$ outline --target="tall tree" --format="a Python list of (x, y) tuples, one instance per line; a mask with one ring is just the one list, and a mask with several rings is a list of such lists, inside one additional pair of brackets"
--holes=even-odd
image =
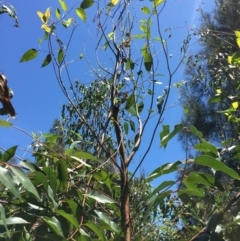
[[(234, 133), (234, 126), (227, 121), (228, 116), (217, 112), (227, 109), (231, 103), (231, 98), (237, 95), (238, 84), (235, 80), (239, 78), (239, 70), (233, 67), (228, 65), (228, 55), (237, 51), (238, 47), (235, 36), (234, 31), (240, 29), (240, 14), (238, 10), (240, 6), (239, 1), (229, 0), (216, 0), (215, 8), (211, 13), (201, 12), (201, 26), (199, 30), (196, 30), (195, 35), (199, 37), (200, 50), (195, 54), (191, 54), (188, 58), (185, 71), (186, 83), (181, 90), (181, 100), (185, 110), (183, 121), (186, 126), (193, 125), (202, 132), (204, 137), (210, 140), (216, 141), (220, 145), (221, 141), (227, 140), (229, 138), (237, 138)], [(218, 97), (222, 100), (217, 102), (216, 93), (221, 90)], [(182, 141), (185, 137), (181, 136)], [(188, 140), (192, 141), (191, 136)]]

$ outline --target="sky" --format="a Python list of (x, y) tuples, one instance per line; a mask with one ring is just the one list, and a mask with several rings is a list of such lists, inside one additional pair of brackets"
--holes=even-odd
[[(0, 57), (0, 70), (8, 79), (8, 83), (14, 92), (13, 104), (17, 113), (17, 118), (8, 120), (15, 126), (10, 128), (6, 128), (0, 127), (0, 151), (4, 150), (16, 145), (18, 146), (17, 155), (18, 159), (26, 159), (33, 160), (31, 153), (32, 133), (48, 133), (53, 123), (54, 119), (60, 119), (61, 115), (61, 108), (67, 101), (58, 84), (51, 65), (41, 68), (42, 63), (46, 55), (44, 51), (40, 51), (37, 58), (30, 62), (20, 63), (21, 56), (29, 49), (31, 48), (40, 49), (38, 40), (43, 37), (43, 32), (41, 28), (41, 22), (36, 12), (39, 11), (44, 12), (49, 7), (53, 11), (60, 6), (57, 0), (50, 0), (46, 1), (36, 0), (25, 0), (24, 2), (17, 0), (12, 0), (7, 2), (12, 4), (17, 11), (19, 23), (19, 28), (13, 27), (15, 21), (4, 14), (0, 15), (0, 26), (1, 40)], [(172, 28), (172, 36), (169, 40), (169, 48), (173, 56), (172, 65), (176, 64), (179, 58), (179, 50), (183, 40), (187, 33), (186, 27), (197, 26), (199, 17), (197, 10), (200, 2), (196, 0), (169, 0), (165, 9), (161, 17), (164, 26)], [(145, 172), (149, 174), (156, 168), (164, 163), (185, 159), (185, 154), (176, 139), (170, 142), (168, 146), (165, 150), (159, 148), (160, 144), (159, 134), (161, 130), (160, 124), (154, 140), (152, 149), (142, 166)], [(96, 61), (91, 58), (94, 47), (96, 35), (97, 23), (92, 21), (96, 13), (90, 8), (87, 12), (87, 23), (80, 22), (77, 33), (74, 38), (71, 50), (74, 59), (85, 51), (90, 61)], [(178, 103), (179, 94), (177, 89), (171, 88), (171, 92), (163, 118), (164, 124), (168, 124), (172, 127), (181, 121), (182, 111), (180, 107), (171, 107)], [(74, 79), (81, 79), (86, 82), (93, 79), (92, 75), (87, 68), (86, 62), (77, 61), (72, 68), (71, 77)], [(173, 83), (184, 80), (183, 67), (182, 65), (173, 79)], [(145, 150), (143, 145), (143, 147), (133, 161), (132, 170), (136, 167)], [(156, 91), (161, 94), (166, 84), (166, 80), (164, 76), (161, 80), (164, 84), (156, 86)], [(208, 3), (203, 3), (204, 9), (210, 10), (213, 6), (213, 0), (204, 0)], [(147, 1), (135, 1), (133, 8), (140, 8), (146, 5)], [(195, 45), (198, 39), (194, 39), (188, 51), (194, 51)], [(74, 6), (75, 2), (68, 0), (67, 3), (69, 7)], [(6, 116), (0, 116), (0, 118), (5, 120), (10, 119)], [(164, 75), (166, 73), (164, 66), (161, 70)], [(147, 146), (148, 136), (144, 137)], [(65, 38), (63, 30), (60, 37)], [(84, 32), (84, 29), (89, 29), (90, 31)], [(75, 16), (74, 12), (69, 14)], [(145, 17), (143, 14), (139, 19)]]

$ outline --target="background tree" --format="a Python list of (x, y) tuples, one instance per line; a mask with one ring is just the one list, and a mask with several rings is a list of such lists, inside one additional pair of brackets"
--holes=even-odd
[[(181, 99), (184, 110), (183, 124), (188, 128), (192, 125), (196, 127), (202, 133), (205, 140), (210, 140), (218, 147), (217, 159), (238, 172), (239, 166), (239, 162), (236, 153), (239, 145), (238, 128), (238, 105), (239, 97), (238, 93), (239, 83), (238, 79), (239, 75), (239, 69), (233, 64), (229, 62), (229, 56), (236, 52), (239, 48), (234, 32), (240, 28), (239, 24), (240, 16), (238, 11), (239, 7), (239, 2), (228, 0), (218, 0), (212, 14), (201, 11), (202, 19), (201, 28), (194, 33), (200, 38), (200, 49), (197, 54), (191, 54), (187, 59), (185, 72), (186, 78), (186, 83), (181, 89)], [(238, 182), (233, 182), (229, 177), (222, 173), (209, 168), (200, 166), (195, 163), (185, 166), (180, 175), (184, 174), (190, 177), (191, 170), (197, 170), (201, 173), (209, 173), (214, 177), (220, 191), (206, 190), (206, 194), (204, 200), (197, 199), (189, 201), (191, 208), (197, 203), (202, 202), (202, 208), (200, 204), (197, 209), (193, 208), (194, 213), (203, 212), (197, 216), (207, 217), (207, 212), (211, 212), (215, 209), (224, 209), (224, 205), (237, 193), (239, 187)], [(179, 138), (183, 145), (188, 151), (188, 158), (192, 158), (204, 153), (209, 155), (211, 151), (201, 147), (199, 140), (196, 136), (190, 134), (182, 133)], [(226, 231), (225, 237), (220, 237), (216, 240), (238, 240), (237, 234), (239, 227), (236, 225)], [(186, 225), (199, 225), (201, 221), (190, 214)], [(225, 225), (235, 219), (233, 213), (223, 220)]]

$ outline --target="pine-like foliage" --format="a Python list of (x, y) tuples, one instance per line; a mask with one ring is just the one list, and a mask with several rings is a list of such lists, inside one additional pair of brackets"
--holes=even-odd
[[(218, 144), (229, 138), (237, 138), (234, 135), (234, 126), (227, 122), (227, 116), (217, 112), (229, 108), (231, 96), (235, 96), (238, 88), (236, 80), (240, 75), (239, 70), (230, 66), (227, 61), (227, 57), (238, 50), (234, 31), (240, 30), (240, 1), (230, 0), (217, 0), (215, 9), (210, 13), (202, 13), (202, 21), (200, 29), (195, 34), (200, 38), (200, 51), (196, 54), (190, 55), (187, 61), (185, 70), (186, 84), (181, 90), (181, 98), (185, 111), (182, 121), (186, 126), (193, 125), (202, 133), (204, 138), (214, 141)], [(216, 94), (219, 88), (223, 93), (221, 102), (214, 102), (213, 98)], [(195, 139), (188, 137), (191, 144), (195, 143)], [(183, 134), (179, 137), (183, 142)]]

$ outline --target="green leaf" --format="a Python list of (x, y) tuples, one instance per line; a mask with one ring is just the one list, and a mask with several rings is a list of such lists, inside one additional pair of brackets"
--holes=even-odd
[(47, 193), (48, 191), (48, 183), (45, 175), (41, 172), (35, 172), (36, 178), (38, 181), (38, 182), (42, 184), (46, 191)]
[(210, 103), (216, 103), (221, 101), (222, 99), (221, 95), (220, 94), (216, 94), (216, 95), (212, 97), (208, 100), (208, 103), (212, 104)]
[(202, 143), (198, 143), (193, 147), (197, 150), (203, 152), (210, 152), (216, 155), (218, 155), (218, 151), (216, 147), (210, 143), (209, 142), (206, 142)]
[(204, 135), (202, 133), (198, 131), (195, 127), (191, 125), (190, 127), (190, 131), (198, 137), (200, 141), (204, 141), (202, 137)]
[(130, 36), (134, 39), (145, 39), (146, 37), (146, 35), (144, 34), (139, 34), (135, 35), (132, 35)]
[(62, 20), (62, 24), (65, 28), (69, 28), (67, 27), (71, 26), (72, 20), (72, 18), (67, 19), (69, 20), (63, 21)]
[[(57, 233), (49, 233), (43, 236), (44, 239), (42, 240), (46, 240), (53, 241), (51, 240), (64, 241), (69, 241), (67, 239), (61, 236), (56, 234)], [(22, 240), (20, 241), (24, 241), (26, 240)]]
[(65, 2), (66, 1), (60, 0), (59, 1), (59, 2), (63, 10), (63, 11), (67, 11), (68, 8)]
[(129, 122), (131, 130), (132, 130), (134, 133), (136, 129), (135, 128), (135, 124), (131, 119)]
[(150, 14), (150, 9), (147, 7), (142, 7), (141, 10), (144, 14)]
[(11, 158), (13, 158), (16, 152), (18, 146), (14, 146), (5, 151), (1, 159), (1, 162), (7, 162), (11, 160)]
[(78, 158), (81, 158), (87, 160), (99, 160), (91, 154), (87, 152), (83, 152), (77, 151), (79, 152), (73, 152), (75, 153), (71, 156), (74, 156)]
[(144, 107), (144, 103), (142, 102), (141, 102), (137, 105), (138, 111), (139, 115), (142, 111)]
[(63, 50), (61, 49), (59, 49), (58, 54), (58, 63), (61, 64), (63, 60), (64, 54)]
[(126, 135), (128, 135), (128, 130), (129, 126), (127, 122), (124, 122), (124, 130)]
[(205, 229), (207, 233), (208, 231), (208, 233), (212, 230), (216, 228), (216, 226), (222, 222), (224, 216), (224, 212), (223, 211), (219, 212), (221, 211), (215, 211), (215, 212), (210, 218), (207, 223)]
[(0, 182), (11, 191), (14, 196), (20, 199), (21, 199), (20, 193), (18, 189), (17, 185), (13, 180), (13, 178), (10, 172), (6, 169), (0, 166)]
[[(6, 224), (8, 225), (23, 224), (28, 224), (30, 223), (25, 220), (21, 218), (17, 217), (11, 217), (6, 219)], [(1, 219), (0, 221), (0, 225), (3, 225), (3, 221)]]
[(130, 70), (129, 69), (133, 70), (134, 68), (134, 64), (131, 59), (127, 58), (126, 63), (126, 70)]
[(56, 210), (55, 212), (63, 217), (67, 220), (76, 228), (78, 228), (79, 224), (76, 218), (72, 215), (67, 213), (63, 210)]
[(67, 183), (68, 179), (68, 174), (67, 165), (65, 161), (58, 161), (58, 176), (60, 181), (64, 186)]
[(94, 0), (83, 0), (80, 6), (80, 8), (85, 9), (90, 7), (94, 4)]
[(8, 237), (10, 237), (10, 233), (7, 227), (6, 217), (5, 214), (5, 210), (2, 204), (0, 204), (0, 211), (1, 215), (0, 213), (0, 219), (2, 222), (2, 223), (6, 230)]
[(161, 142), (161, 147), (162, 145), (165, 149), (166, 148), (168, 141), (171, 139), (183, 129), (183, 125), (181, 124), (177, 124), (174, 126), (174, 130), (170, 133), (164, 136), (160, 134)]
[(30, 49), (24, 53), (25, 54), (21, 57), (20, 62), (26, 62), (31, 60), (35, 58), (36, 58), (36, 57), (38, 53), (38, 52), (37, 50), (32, 48), (33, 49)]
[(42, 172), (42, 171), (37, 165), (32, 162), (25, 160), (21, 161), (20, 162), (20, 166), (23, 167), (24, 167), (32, 172), (38, 171)]
[(113, 199), (106, 196), (101, 193), (96, 191), (93, 191), (88, 194), (86, 194), (84, 195), (95, 200), (100, 203), (115, 203), (115, 201)]
[(61, 236), (62, 238), (63, 236), (63, 231), (62, 231), (60, 222), (58, 221), (56, 217), (52, 217), (52, 218), (46, 216), (42, 218), (49, 226), (56, 234)]
[(119, 233), (121, 230), (117, 223), (113, 222), (105, 213), (95, 210), (94, 211), (100, 219), (102, 221), (106, 224), (108, 225), (109, 229), (117, 233)]
[(179, 165), (183, 164), (182, 163), (181, 161), (178, 161), (174, 163), (167, 163), (159, 167), (152, 172), (146, 179), (147, 182), (150, 182), (155, 179), (163, 175), (168, 174), (177, 170), (178, 170)]
[(132, 96), (129, 96), (126, 102), (125, 109), (128, 110), (134, 105), (135, 105), (135, 95), (130, 95)]
[(221, 171), (230, 176), (236, 179), (240, 179), (239, 175), (232, 169), (227, 166), (223, 163), (212, 157), (207, 155), (201, 155), (203, 156), (196, 157), (194, 162), (200, 165), (209, 167), (217, 171)]
[(154, 0), (154, 8), (155, 8), (163, 2), (165, 1), (163, 0)]
[(184, 112), (186, 114), (190, 113), (189, 112), (189, 110), (187, 106), (183, 106)]
[(73, 216), (76, 216), (77, 214), (78, 204), (73, 200), (68, 200), (67, 202), (72, 211)]
[(85, 226), (90, 229), (90, 231), (94, 232), (97, 236), (98, 236), (99, 240), (103, 240), (104, 241), (105, 239), (105, 238), (102, 231), (100, 227), (92, 222), (89, 222), (84, 225)]
[(168, 191), (163, 192), (158, 195), (157, 196), (155, 200), (154, 201), (154, 205), (158, 205), (161, 204), (164, 199), (172, 194), (172, 190), (168, 190)]
[(141, 50), (144, 60), (144, 64), (145, 68), (148, 72), (151, 71), (152, 66), (153, 62), (152, 56), (150, 52), (149, 51), (148, 47), (145, 45)]
[(58, 19), (62, 16), (61, 15), (60, 11), (57, 7), (55, 13), (57, 19)]
[(157, 193), (158, 193), (163, 189), (167, 187), (173, 186), (176, 182), (174, 181), (165, 181), (161, 183), (158, 187), (154, 189), (150, 196), (151, 197), (155, 195)]
[(88, 233), (87, 233), (81, 228), (80, 227), (79, 231), (81, 235), (81, 240), (79, 241), (92, 241), (92, 240)]
[(76, 8), (76, 13), (80, 18), (81, 19), (85, 22), (86, 22), (86, 14), (84, 10), (85, 9), (80, 8)]
[(197, 187), (193, 189), (188, 188), (186, 189), (182, 189), (178, 191), (178, 194), (179, 196), (185, 194), (189, 196), (190, 197), (195, 196), (200, 197), (204, 197), (204, 195), (205, 195), (203, 191), (200, 191)]
[(48, 185), (48, 195), (51, 200), (52, 200), (54, 207), (55, 208), (57, 208), (57, 204), (54, 198), (54, 193), (51, 187)]
[(232, 142), (233, 141), (232, 138), (228, 138), (227, 140), (221, 142), (221, 145), (225, 147), (230, 145)]
[(208, 187), (210, 186), (214, 186), (215, 180), (215, 178), (209, 174), (205, 173), (191, 172), (188, 176), (184, 178), (183, 182), (188, 182), (194, 184), (200, 184), (204, 185)]
[(8, 127), (7, 128), (13, 125), (12, 124), (12, 123), (8, 121), (2, 120), (0, 120), (0, 126), (4, 127)]
[(19, 181), (27, 191), (28, 191), (35, 195), (38, 199), (38, 200), (42, 200), (41, 199), (39, 195), (38, 192), (28, 177), (22, 169), (18, 167), (10, 166), (10, 168), (15, 175)]
[(169, 134), (170, 130), (170, 126), (168, 125), (163, 125), (162, 127), (163, 129), (160, 133), (160, 140), (161, 140), (166, 136)]
[(41, 67), (45, 67), (46, 66), (51, 62), (52, 58), (51, 59), (51, 54), (48, 54), (45, 58)]

